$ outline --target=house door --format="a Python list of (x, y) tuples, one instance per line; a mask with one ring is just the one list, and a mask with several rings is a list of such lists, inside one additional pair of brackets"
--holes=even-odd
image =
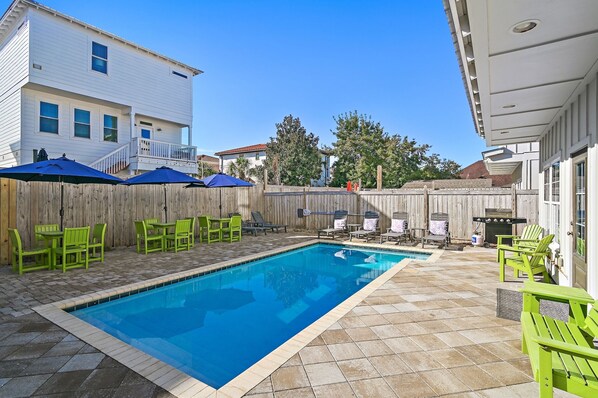
[(583, 153), (573, 159), (573, 215), (571, 224), (572, 228), (568, 233), (573, 239), (572, 262), (574, 270), (574, 286), (587, 289), (587, 271), (586, 242), (587, 232), (586, 228), (587, 212), (586, 192), (587, 180), (587, 154)]
[(152, 138), (153, 132), (151, 128), (146, 127), (142, 127), (141, 129), (140, 127), (140, 137), (144, 139), (140, 141), (140, 154), (145, 156), (149, 156), (151, 150), (150, 146), (150, 142), (144, 140), (149, 140)]

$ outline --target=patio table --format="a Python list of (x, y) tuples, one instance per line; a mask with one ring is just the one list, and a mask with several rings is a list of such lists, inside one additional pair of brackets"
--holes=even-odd
[(150, 224), (153, 228), (162, 230), (163, 247), (165, 247), (165, 238), (168, 233), (168, 229), (170, 228), (174, 228), (176, 226), (176, 222), (159, 222), (155, 223)]
[(222, 241), (222, 231), (225, 225), (231, 222), (231, 218), (214, 218), (210, 217), (209, 220), (210, 222), (214, 222), (219, 224), (219, 240)]
[[(421, 240), (422, 248), (424, 247), (424, 237), (426, 233), (427, 229), (425, 228), (418, 228), (414, 227), (409, 229), (411, 229), (411, 238), (414, 242), (415, 241), (418, 239), (420, 239)], [(417, 231), (419, 231), (419, 238), (415, 232)]]
[(55, 269), (57, 264), (56, 263), (56, 253), (58, 244), (64, 235), (64, 231), (40, 231), (36, 234), (40, 236), (46, 241), (47, 246), (51, 247), (50, 261), (51, 269)]

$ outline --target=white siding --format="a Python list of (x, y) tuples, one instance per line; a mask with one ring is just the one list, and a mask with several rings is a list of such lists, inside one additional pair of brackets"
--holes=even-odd
[[(192, 123), (192, 73), (174, 66), (167, 62), (76, 25), (50, 15), (42, 11), (30, 9), (31, 61), (42, 66), (42, 70), (32, 69), (30, 78), (32, 82), (59, 89), (132, 107), (134, 112), (187, 125)], [(92, 41), (108, 46), (108, 75), (91, 70), (91, 51)], [(172, 75), (172, 69), (187, 75), (187, 79)]]
[[(135, 119), (136, 121), (136, 129), (137, 133), (136, 136), (141, 136), (140, 132), (141, 128), (148, 128), (152, 130), (151, 139), (157, 141), (180, 144), (182, 131), (179, 125), (169, 122), (145, 116), (141, 115), (136, 115)], [(152, 126), (142, 125), (141, 121), (152, 124)]]
[[(560, 240), (564, 263), (563, 272), (558, 275), (560, 284), (572, 285), (572, 273), (571, 254), (573, 250), (572, 239), (566, 234), (573, 229), (570, 225), (573, 218), (572, 210), (573, 182), (573, 164), (572, 157), (575, 152), (586, 147), (588, 156), (587, 165), (587, 238), (588, 292), (594, 296), (598, 296), (598, 232), (598, 149), (597, 141), (598, 103), (597, 78), (595, 75), (581, 93), (575, 98), (571, 104), (563, 108), (540, 141), (540, 167), (544, 169), (554, 162), (560, 162)], [(548, 219), (547, 208), (540, 201), (540, 219), (544, 221)], [(543, 181), (541, 174), (539, 180)]]
[[(222, 170), (224, 173), (228, 173), (229, 167), (231, 163), (235, 162), (241, 156), (245, 157), (248, 161), (250, 168), (263, 165), (263, 161), (265, 160), (266, 154), (263, 150), (258, 152), (255, 152), (239, 154), (221, 156), (221, 160)], [(260, 157), (256, 161), (256, 156)]]
[(14, 166), (19, 163), (21, 146), (20, 137), (21, 100), (21, 95), (20, 90), (13, 90), (12, 94), (4, 96), (0, 103), (0, 168)]
[(8, 33), (0, 44), (0, 102), (6, 96), (13, 94), (14, 90), (26, 83), (29, 59), (28, 55), (29, 43), (29, 24), (23, 19), (14, 23), (12, 30)]
[[(56, 157), (66, 153), (67, 157), (86, 164), (90, 163), (113, 150), (125, 144), (130, 142), (130, 125), (129, 116), (123, 113), (120, 109), (108, 107), (100, 104), (37, 91), (29, 88), (23, 88), (22, 105), (22, 148), (23, 154), (22, 163), (28, 163), (32, 161), (32, 150), (44, 148), (50, 157)], [(59, 105), (59, 135), (39, 132), (39, 106), (40, 100)], [(74, 108), (90, 111), (91, 121), (91, 135), (90, 139), (74, 137)], [(118, 118), (118, 143), (103, 141), (103, 117), (104, 113)]]

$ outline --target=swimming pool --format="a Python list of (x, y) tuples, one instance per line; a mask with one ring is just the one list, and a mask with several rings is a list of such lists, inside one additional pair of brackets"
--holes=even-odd
[(72, 311), (74, 315), (139, 349), (218, 389), (239, 374), (404, 258), (426, 259), (426, 254), (374, 250), (330, 244), (316, 244), (274, 256), (240, 265), (173, 284)]

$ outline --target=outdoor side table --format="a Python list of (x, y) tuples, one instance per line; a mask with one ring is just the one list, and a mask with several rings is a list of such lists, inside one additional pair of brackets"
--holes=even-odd
[(152, 227), (163, 230), (162, 231), (162, 243), (163, 251), (165, 250), (165, 246), (166, 242), (165, 243), (165, 238), (168, 233), (168, 229), (170, 228), (174, 228), (177, 224), (174, 222), (159, 222), (157, 223), (151, 223)]
[(349, 232), (357, 231), (362, 225), (363, 224), (359, 224), (351, 223), (352, 224), (347, 224), (347, 229), (348, 227)]
[[(421, 239), (422, 247), (424, 247), (424, 243), (423, 238), (424, 240), (425, 232), (428, 230), (425, 228), (410, 228), (411, 232), (411, 237), (413, 241), (416, 241), (417, 239)], [(419, 231), (419, 235), (421, 236), (417, 236), (416, 231)]]
[(41, 236), (46, 242), (46, 243), (51, 249), (50, 259), (51, 269), (55, 269), (57, 264), (56, 263), (56, 255), (58, 244), (64, 235), (64, 231), (41, 231), (36, 233)]

